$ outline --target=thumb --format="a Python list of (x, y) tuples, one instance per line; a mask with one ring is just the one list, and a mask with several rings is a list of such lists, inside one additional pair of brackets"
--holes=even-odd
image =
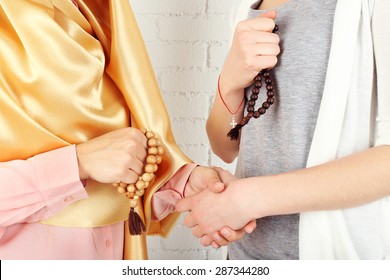
[(175, 212), (181, 212), (190, 211), (191, 209), (191, 199), (189, 198), (183, 198), (176, 202), (175, 207)]
[(249, 234), (249, 233), (254, 232), (252, 231), (256, 228), (257, 224), (256, 226), (256, 220), (253, 220), (251, 221), (247, 224), (244, 226), (244, 231)]
[(259, 17), (265, 17), (275, 20), (277, 15), (276, 12), (277, 11), (271, 10), (266, 12), (265, 12), (259, 15)]
[(210, 179), (208, 180), (207, 185), (208, 189), (213, 192), (216, 193), (218, 193), (224, 191), (225, 187), (224, 183), (221, 180), (217, 172), (215, 170), (214, 173)]

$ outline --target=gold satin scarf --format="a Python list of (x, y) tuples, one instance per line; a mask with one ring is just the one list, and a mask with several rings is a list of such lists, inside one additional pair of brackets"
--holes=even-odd
[[(171, 131), (169, 118), (166, 110), (140, 33), (128, 0), (78, 0), (79, 9), (69, 0), (0, 0), (0, 126), (1, 162), (16, 159), (26, 159), (40, 153), (68, 145), (80, 143), (113, 130), (129, 126), (151, 130), (161, 137), (165, 150), (162, 163), (157, 173), (157, 180), (153, 186), (149, 187), (143, 199), (143, 206), (136, 210), (144, 217), (148, 233), (166, 235), (178, 217), (176, 213), (159, 222), (151, 222), (151, 214), (150, 203), (153, 193), (163, 184), (182, 166), (190, 161), (180, 150), (176, 144)], [(53, 217), (41, 222), (53, 225), (80, 227), (95, 227), (107, 225), (126, 220), (129, 209), (128, 201), (113, 188), (90, 180), (85, 186), (90, 198), (75, 203)], [(145, 236), (133, 237), (126, 235), (125, 246), (125, 258), (134, 259), (147, 259)]]

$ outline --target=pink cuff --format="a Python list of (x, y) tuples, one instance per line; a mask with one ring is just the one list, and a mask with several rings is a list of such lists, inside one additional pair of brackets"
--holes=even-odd
[(151, 201), (152, 209), (152, 221), (162, 220), (168, 215), (174, 211), (176, 202), (184, 197), (184, 193), (186, 184), (191, 173), (197, 164), (193, 163), (189, 163), (180, 168), (171, 178), (171, 179), (166, 182), (164, 186), (159, 189), (153, 196)]
[[(19, 223), (32, 223), (49, 218), (75, 201), (82, 199), (89, 197), (88, 196), (79, 178), (78, 164), (75, 146), (68, 146), (37, 155), (26, 160), (14, 160), (7, 162), (0, 163), (0, 225), (4, 227)], [(12, 187), (7, 187), (6, 181), (10, 182)]]
[(88, 198), (88, 194), (85, 190), (83, 183), (80, 181), (79, 176), (78, 163), (75, 145), (71, 145), (34, 156), (32, 159), (33, 163), (37, 166), (36, 170), (39, 184), (38, 188), (44, 200), (49, 211), (54, 214), (65, 208), (75, 201)]

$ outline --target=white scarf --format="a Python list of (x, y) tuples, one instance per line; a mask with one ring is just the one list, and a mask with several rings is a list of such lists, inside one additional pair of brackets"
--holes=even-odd
[[(339, 0), (336, 9), (331, 51), (322, 102), (307, 165), (308, 167), (331, 161), (337, 158), (364, 150), (375, 145), (390, 144), (389, 125), (387, 121), (383, 123), (379, 118), (375, 119), (375, 115), (380, 116), (385, 119), (389, 119), (388, 109), (383, 110), (383, 101), (390, 106), (390, 91), (377, 90), (374, 68), (374, 56), (372, 27), (372, 16), (375, 5), (383, 5), (389, 12), (389, 3), (385, 0)], [(390, 198), (385, 198), (378, 201), (359, 207), (343, 210), (310, 212), (300, 214), (300, 241), (299, 246), (301, 259), (349, 259), (390, 258)], [(358, 223), (370, 218), (374, 218), (379, 227), (366, 230), (367, 238), (357, 238), (368, 243), (358, 246), (368, 248), (363, 255), (356, 250), (356, 237), (362, 235), (365, 230), (364, 225), (357, 227)], [(376, 247), (370, 246), (371, 239), (370, 235), (374, 230), (376, 239)], [(377, 109), (377, 93), (382, 105)], [(388, 43), (388, 38), (384, 38)]]

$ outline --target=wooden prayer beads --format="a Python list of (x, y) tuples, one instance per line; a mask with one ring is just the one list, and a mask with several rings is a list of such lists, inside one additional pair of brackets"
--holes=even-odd
[(153, 132), (147, 131), (146, 130), (145, 135), (148, 140), (147, 142), (148, 148), (148, 154), (146, 159), (146, 163), (144, 167), (144, 172), (138, 179), (136, 183), (130, 184), (125, 183), (121, 182), (115, 183), (112, 185), (117, 188), (117, 190), (120, 194), (124, 194), (129, 200), (130, 207), (129, 220), (129, 229), (131, 235), (138, 235), (142, 234), (145, 230), (145, 226), (140, 216), (135, 212), (135, 208), (138, 206), (138, 202), (139, 198), (143, 196), (146, 188), (150, 185), (155, 178), (155, 173), (158, 169), (158, 164), (160, 164), (162, 160), (162, 155), (164, 152), (161, 140), (155, 136)]

